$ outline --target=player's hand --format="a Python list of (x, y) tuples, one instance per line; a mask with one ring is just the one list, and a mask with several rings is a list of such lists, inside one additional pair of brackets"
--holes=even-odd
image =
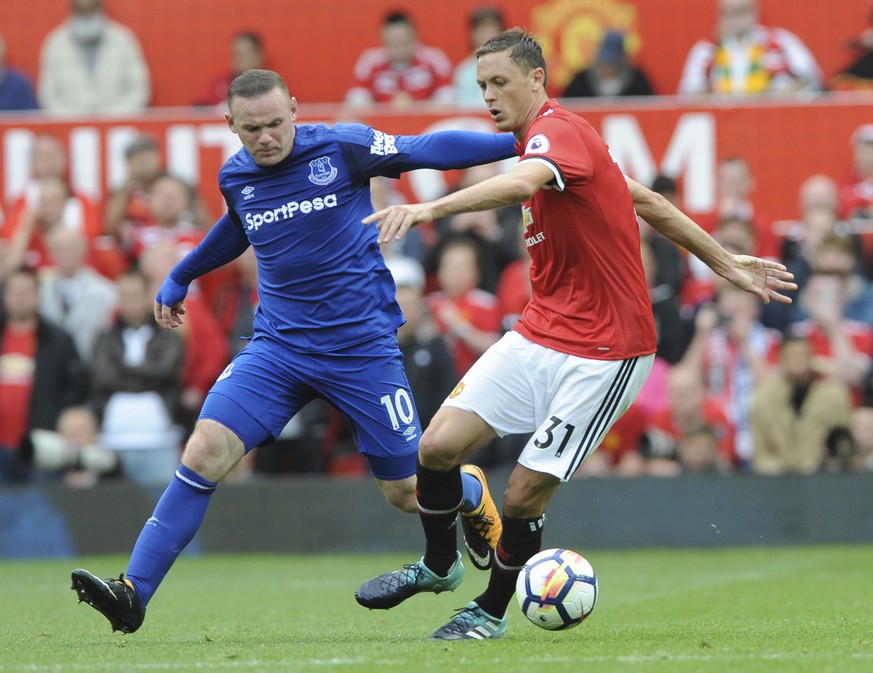
[(379, 234), (377, 241), (380, 245), (395, 240), (400, 240), (411, 227), (434, 220), (427, 204), (401, 204), (387, 207), (370, 215), (362, 220), (364, 225), (375, 224)]
[(797, 285), (792, 282), (794, 276), (783, 264), (773, 261), (746, 255), (733, 255), (730, 266), (724, 277), (738, 287), (759, 296), (765, 304), (772, 300), (787, 304), (792, 303), (792, 299), (781, 292), (797, 290)]
[(185, 322), (182, 317), (186, 312), (186, 307), (181, 303), (170, 306), (160, 304), (156, 301), (154, 304), (154, 313), (156, 321), (161, 327), (170, 330), (180, 326)]
[(187, 312), (183, 303), (188, 291), (188, 286), (175, 281), (172, 277), (168, 276), (164, 281), (158, 291), (154, 305), (154, 314), (156, 322), (162, 327), (169, 330), (178, 327), (184, 323), (182, 316)]

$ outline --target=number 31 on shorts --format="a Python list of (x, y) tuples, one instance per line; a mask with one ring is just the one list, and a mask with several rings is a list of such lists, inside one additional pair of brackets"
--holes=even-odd
[(569, 442), (571, 436), (575, 430), (575, 426), (569, 423), (566, 423), (561, 419), (556, 416), (550, 416), (551, 425), (544, 429), (545, 437), (542, 441), (539, 437), (535, 439), (534, 444), (538, 449), (547, 449), (553, 444), (556, 438), (555, 431), (562, 425), (563, 435), (561, 438), (560, 444), (555, 452), (555, 457), (560, 457)]

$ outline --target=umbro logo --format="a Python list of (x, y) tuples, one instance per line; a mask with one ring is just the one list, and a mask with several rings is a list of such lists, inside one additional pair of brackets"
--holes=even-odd
[(244, 194), (244, 200), (249, 200), (254, 198), (254, 192), (255, 188), (249, 185), (240, 191)]

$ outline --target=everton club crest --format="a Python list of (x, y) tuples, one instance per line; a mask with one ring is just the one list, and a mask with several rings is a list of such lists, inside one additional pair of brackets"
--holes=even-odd
[(308, 178), (311, 182), (317, 185), (326, 185), (332, 182), (337, 176), (337, 169), (330, 164), (330, 157), (325, 156), (313, 160), (309, 162), (311, 172)]

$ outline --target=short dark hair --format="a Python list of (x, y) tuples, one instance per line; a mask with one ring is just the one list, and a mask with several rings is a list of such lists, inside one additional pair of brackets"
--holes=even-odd
[(707, 436), (714, 440), (718, 440), (718, 430), (712, 425), (703, 421), (695, 421), (688, 425), (682, 435), (681, 439), (702, 435)]
[(150, 135), (142, 134), (137, 137), (128, 144), (124, 151), (125, 158), (130, 158), (138, 154), (145, 152), (159, 152), (159, 147), (155, 138)]
[(16, 276), (26, 277), (31, 279), (38, 288), (40, 284), (38, 271), (34, 267), (22, 264), (10, 270), (7, 279)]
[(548, 72), (541, 45), (538, 40), (520, 28), (516, 27), (503, 32), (489, 40), (474, 51), (474, 55), (477, 59), (486, 54), (510, 51), (510, 59), (526, 74), (536, 68), (541, 68), (544, 72), (544, 85), (548, 83)]
[(678, 190), (678, 185), (676, 179), (671, 176), (664, 174), (658, 174), (654, 179), (651, 186), (651, 190), (659, 194), (670, 193), (676, 193)]
[(796, 330), (788, 329), (781, 335), (780, 352), (791, 344), (803, 344), (810, 348), (812, 347), (809, 339), (806, 335)]
[(493, 22), (500, 26), (502, 30), (505, 25), (504, 17), (499, 9), (495, 7), (485, 6), (473, 10), (469, 17), (469, 25), (471, 29), (476, 29), (479, 25), (490, 22)]
[(143, 269), (137, 264), (135, 264), (122, 271), (116, 278), (116, 282), (121, 281), (119, 280), (130, 278), (139, 281), (144, 287), (148, 288), (149, 284), (149, 278)]
[(242, 31), (235, 33), (232, 39), (235, 41), (238, 40), (244, 40), (249, 42), (259, 51), (263, 51), (263, 42), (261, 37), (259, 34), (252, 31)]
[(384, 26), (400, 24), (405, 24), (414, 27), (413, 21), (406, 12), (399, 10), (394, 10), (386, 14), (382, 22), (383, 27)]
[(265, 95), (278, 88), (290, 96), (287, 85), (280, 75), (273, 71), (260, 69), (252, 69), (240, 74), (231, 82), (228, 92), (228, 108), (235, 97), (250, 99), (258, 98)]

